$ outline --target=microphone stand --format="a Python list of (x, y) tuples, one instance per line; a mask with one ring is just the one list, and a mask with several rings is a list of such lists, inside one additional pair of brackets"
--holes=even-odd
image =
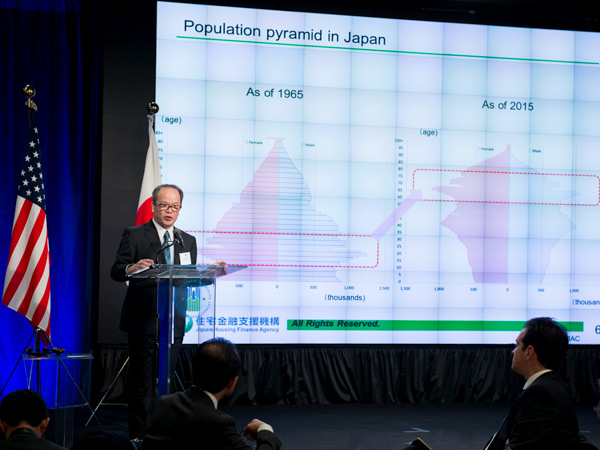
[[(153, 259), (154, 261), (158, 261), (157, 260), (161, 253), (162, 253), (167, 249), (175, 245), (175, 244), (179, 245), (183, 250), (184, 246), (184, 242), (183, 237), (180, 231), (174, 231), (176, 230), (173, 231), (174, 239), (170, 240), (159, 249), (156, 253)], [(174, 257), (173, 260), (174, 262)]]
[[(155, 261), (157, 261), (159, 256), (166, 250), (171, 247), (177, 242), (173, 240), (170, 240), (157, 251), (153, 259)], [(154, 263), (157, 264), (159, 263)]]

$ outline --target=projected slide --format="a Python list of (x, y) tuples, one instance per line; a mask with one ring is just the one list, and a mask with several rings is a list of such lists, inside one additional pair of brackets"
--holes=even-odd
[(217, 335), (242, 343), (511, 343), (528, 317), (554, 316), (568, 328), (572, 344), (600, 344), (600, 33), (425, 22), (158, 2), (156, 96), (160, 109), (156, 124), (163, 181), (180, 185), (186, 193), (178, 225), (196, 237), (201, 265), (221, 260), (248, 267), (221, 279), (215, 292), (189, 292), (186, 343), (214, 329)]

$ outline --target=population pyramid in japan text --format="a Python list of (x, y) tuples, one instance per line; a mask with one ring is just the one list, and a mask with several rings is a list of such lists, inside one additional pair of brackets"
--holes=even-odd
[(363, 256), (362, 252), (349, 250), (347, 236), (340, 233), (338, 226), (331, 217), (315, 210), (310, 192), (301, 174), (287, 153), (280, 138), (276, 138), (275, 142), (267, 157), (256, 171), (252, 179), (243, 190), (238, 201), (223, 216), (215, 228), (206, 239), (206, 245), (202, 252), (205, 257), (216, 260), (225, 260), (229, 264), (247, 265), (249, 268), (236, 274), (237, 278), (273, 280), (337, 281), (336, 271), (351, 259)]

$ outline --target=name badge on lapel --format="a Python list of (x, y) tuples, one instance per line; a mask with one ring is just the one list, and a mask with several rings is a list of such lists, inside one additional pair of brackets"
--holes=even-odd
[(181, 265), (188, 265), (192, 264), (191, 260), (191, 256), (190, 252), (184, 252), (179, 254), (180, 262)]

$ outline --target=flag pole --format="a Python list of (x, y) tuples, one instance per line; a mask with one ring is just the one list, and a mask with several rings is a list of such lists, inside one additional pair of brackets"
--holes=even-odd
[[(39, 326), (33, 325), (34, 330), (25, 347), (21, 353), (17, 362), (14, 368), (0, 392), (0, 397), (9, 383), (24, 354), (28, 354), (41, 353), (40, 346), (40, 331), (43, 332)], [(25, 104), (28, 108), (28, 128), (31, 129), (33, 114), (38, 108), (31, 98), (35, 96), (36, 92), (34, 87), (30, 85), (26, 85), (22, 90), (27, 99)], [(36, 363), (36, 387), (38, 394), (41, 394), (41, 385), (40, 362), (39, 359)], [(29, 344), (33, 338), (34, 340), (34, 349), (28, 348)], [(10, 303), (4, 303), (4, 296), (2, 301), (5, 305), (10, 307)], [(11, 238), (11, 247), (12, 245), (12, 236)], [(6, 293), (6, 287), (3, 295)], [(16, 308), (11, 308), (16, 310)]]
[[(34, 87), (30, 85), (26, 85), (23, 89), (23, 92), (26, 97), (26, 105), (28, 109), (28, 124), (30, 129), (32, 125), (31, 123), (32, 119), (33, 111), (37, 111), (37, 105), (33, 102), (32, 98), (36, 95), (36, 91)], [(36, 325), (35, 330), (34, 350), (37, 355), (41, 354), (41, 344), (40, 333), (42, 330)], [(41, 396), (41, 380), (40, 361), (39, 358), (36, 362), (36, 381), (37, 393)]]
[(148, 125), (148, 148), (146, 154), (144, 169), (135, 221), (136, 226), (147, 222), (153, 217), (151, 199), (152, 193), (155, 187), (161, 184), (161, 178), (160, 161), (158, 153), (158, 146), (156, 139), (154, 126), (155, 122), (155, 116), (159, 110), (159, 106), (154, 102), (149, 102), (146, 108), (148, 113), (147, 117)]
[[(147, 112), (149, 145), (146, 153), (146, 157), (136, 217), (135, 226), (140, 225), (149, 221), (152, 216), (152, 212), (150, 204), (152, 191), (161, 182), (160, 171), (160, 164), (158, 156), (158, 147), (156, 142), (154, 126), (155, 121), (155, 117), (159, 110), (159, 105), (154, 102), (149, 102), (146, 107)], [(110, 393), (113, 386), (131, 359), (127, 358), (112, 381), (86, 423), (85, 426), (87, 426)], [(153, 374), (157, 374), (157, 360), (155, 359), (154, 363)], [(158, 347), (158, 332), (159, 320), (157, 316), (157, 333), (156, 342)]]

